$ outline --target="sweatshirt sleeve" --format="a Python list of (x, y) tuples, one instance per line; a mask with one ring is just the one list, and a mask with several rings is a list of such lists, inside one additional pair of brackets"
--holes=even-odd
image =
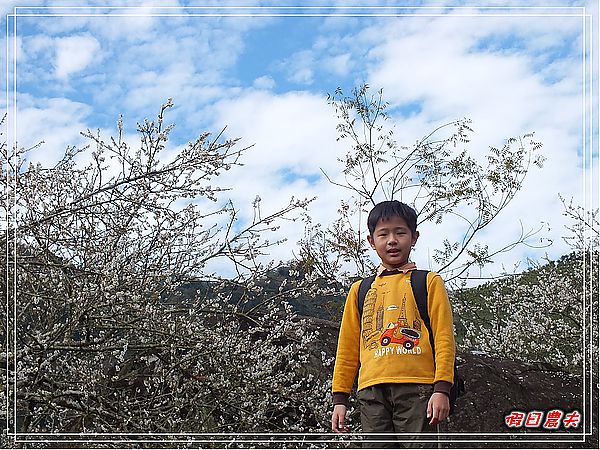
[(351, 287), (348, 294), (345, 305), (339, 335), (332, 384), (332, 390), (335, 398), (347, 397), (351, 392), (359, 365), (360, 355), (360, 317), (357, 304), (358, 300), (358, 289), (361, 281), (357, 281)]
[(428, 306), (432, 331), (434, 336), (435, 354), (435, 371), (434, 384), (444, 382), (453, 383), (455, 352), (455, 343), (452, 311), (447, 292), (443, 281), (439, 274), (435, 273), (430, 273), (428, 277)]

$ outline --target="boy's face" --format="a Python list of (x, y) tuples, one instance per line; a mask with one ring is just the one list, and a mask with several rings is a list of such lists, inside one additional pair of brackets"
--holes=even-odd
[(394, 269), (400, 267), (408, 262), (409, 257), (412, 246), (415, 245), (419, 235), (418, 230), (413, 234), (407, 225), (405, 220), (397, 215), (383, 220), (379, 220), (372, 235), (368, 235), (368, 241), (371, 246), (377, 253), (381, 260), (383, 265), (388, 269)]

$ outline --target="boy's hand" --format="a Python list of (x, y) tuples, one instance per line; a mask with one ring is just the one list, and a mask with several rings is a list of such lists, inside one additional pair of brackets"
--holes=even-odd
[(449, 397), (445, 393), (441, 392), (433, 393), (428, 403), (427, 410), (427, 418), (431, 419), (429, 423), (431, 425), (437, 424), (441, 422), (447, 418), (449, 414), (450, 408), (449, 401)]
[(345, 424), (346, 409), (347, 410), (346, 406), (342, 404), (336, 404), (334, 408), (332, 415), (332, 422), (331, 420), (332, 431), (338, 434), (348, 433), (349, 429)]

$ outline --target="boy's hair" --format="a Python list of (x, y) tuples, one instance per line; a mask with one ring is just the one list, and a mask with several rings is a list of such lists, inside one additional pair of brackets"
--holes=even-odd
[(400, 217), (405, 221), (410, 230), (413, 234), (416, 232), (417, 224), (417, 213), (412, 207), (402, 202), (395, 200), (385, 201), (379, 203), (370, 211), (367, 222), (370, 235), (373, 235), (378, 222), (381, 220), (385, 220), (395, 216)]

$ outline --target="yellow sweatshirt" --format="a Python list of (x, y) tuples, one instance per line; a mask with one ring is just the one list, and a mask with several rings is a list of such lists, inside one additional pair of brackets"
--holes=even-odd
[(447, 386), (438, 390), (448, 392), (453, 380), (455, 349), (452, 314), (448, 296), (442, 279), (437, 273), (429, 272), (427, 276), (428, 310), (435, 346), (435, 365), (430, 344), (429, 334), (419, 314), (410, 283), (410, 270), (376, 277), (366, 295), (362, 316), (362, 325), (357, 303), (360, 280), (351, 285), (346, 301), (339, 335), (332, 387), (335, 402), (336, 393), (346, 397), (351, 391), (359, 366), (358, 390), (380, 383), (413, 383), (436, 384)]

